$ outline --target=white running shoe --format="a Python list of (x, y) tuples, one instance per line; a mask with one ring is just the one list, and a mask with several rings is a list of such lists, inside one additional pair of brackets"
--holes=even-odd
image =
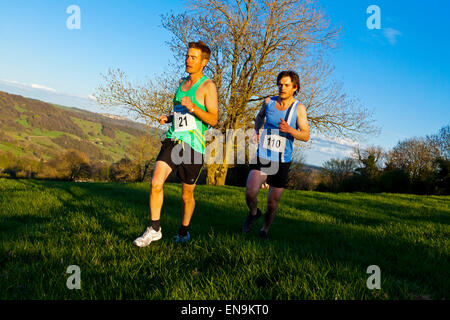
[(142, 236), (134, 240), (133, 244), (139, 247), (145, 247), (149, 245), (152, 241), (156, 241), (161, 239), (162, 237), (161, 226), (159, 230), (160, 231), (155, 231), (152, 227), (148, 227)]

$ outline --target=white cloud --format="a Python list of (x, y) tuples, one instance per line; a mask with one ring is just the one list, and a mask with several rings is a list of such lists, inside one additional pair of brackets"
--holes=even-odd
[(60, 92), (54, 89), (44, 85), (34, 83), (34, 84), (25, 83), (17, 81), (4, 79), (0, 79), (0, 91), (4, 91), (12, 94), (16, 94), (46, 102), (53, 103), (70, 107), (85, 109), (96, 112), (103, 112), (102, 108), (96, 104), (97, 102), (92, 95), (82, 95)]
[(60, 96), (72, 97), (74, 98), (86, 100), (84, 103), (87, 102), (92, 102), (96, 103), (97, 101), (96, 97), (93, 95), (83, 95), (57, 92), (57, 90), (53, 88), (39, 84), (34, 83), (30, 84), (17, 81), (14, 80), (0, 79), (0, 83), (3, 83), (7, 85), (28, 90), (33, 89), (40, 91), (45, 91), (48, 93), (52, 93), (56, 94)]
[(321, 136), (312, 136), (311, 150), (323, 153), (331, 156), (340, 158), (344, 157), (352, 157), (353, 152), (354, 148), (360, 147), (360, 145), (357, 141), (347, 138), (336, 138)]
[(317, 147), (316, 150), (317, 151), (334, 156), (339, 157), (352, 157), (353, 150), (351, 149), (343, 149), (331, 147)]
[(56, 90), (52, 88), (37, 84), (31, 84), (30, 86), (33, 88), (37, 89), (44, 90), (52, 92), (56, 92)]
[(24, 83), (23, 83), (16, 81), (12, 80), (0, 79), (1, 82), (6, 82), (4, 83), (11, 84), (21, 86), (28, 86)]
[(4, 79), (0, 79), (1, 82), (19, 87), (26, 88), (31, 88), (40, 90), (44, 90), (52, 92), (56, 92), (56, 90), (52, 88), (43, 85), (37, 84), (30, 84), (17, 81)]
[(397, 38), (403, 34), (399, 31), (395, 29), (391, 28), (386, 28), (382, 30), (385, 37), (386, 37), (391, 45), (395, 45), (397, 42)]
[(358, 147), (359, 143), (356, 141), (349, 138), (337, 138), (322, 136), (312, 136), (312, 139), (320, 143), (326, 143), (344, 146), (351, 147)]

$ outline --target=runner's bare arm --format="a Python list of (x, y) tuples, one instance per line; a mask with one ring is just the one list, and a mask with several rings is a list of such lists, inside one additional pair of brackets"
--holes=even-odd
[[(163, 125), (167, 123), (171, 123), (173, 120), (173, 114), (169, 114), (171, 115), (161, 115), (158, 120), (161, 125)], [(183, 82), (184, 78), (180, 78), (182, 79), (179, 79), (179, 84), (181, 84)]]
[(206, 123), (213, 127), (217, 125), (218, 121), (218, 105), (217, 90), (215, 84), (211, 80), (207, 80), (204, 84), (205, 88), (204, 104), (207, 110), (208, 111), (204, 111), (198, 107), (187, 97), (182, 98), (181, 103), (193, 114), (201, 120)]
[(259, 141), (259, 131), (263, 125), (265, 120), (266, 110), (266, 106), (268, 103), (270, 99), (271, 98), (266, 98), (263, 102), (262, 106), (255, 119), (255, 130), (254, 134), (251, 139), (253, 143), (258, 143)]
[(168, 123), (171, 123), (173, 120), (173, 114), (171, 115), (161, 115), (158, 120), (161, 125)]
[(289, 126), (286, 121), (280, 118), (280, 131), (289, 133), (291, 135), (296, 139), (306, 142), (309, 140), (310, 136), (309, 127), (306, 110), (305, 106), (303, 104), (299, 104), (297, 108), (297, 125), (299, 128), (298, 130)]
[(266, 113), (266, 106), (268, 103), (270, 99), (271, 98), (266, 98), (263, 102), (262, 106), (255, 119), (255, 131), (258, 133), (262, 126), (263, 126)]

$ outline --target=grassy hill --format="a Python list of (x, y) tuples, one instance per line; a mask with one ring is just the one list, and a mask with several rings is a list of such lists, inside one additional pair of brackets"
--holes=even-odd
[(75, 108), (70, 108), (23, 97), (0, 91), (0, 151), (11, 151), (17, 155), (32, 158), (37, 160), (41, 159), (48, 160), (70, 148), (75, 148), (87, 154), (92, 159), (114, 162), (124, 157), (126, 153), (125, 148), (131, 140), (144, 134), (155, 134), (154, 130), (149, 130), (146, 126), (127, 120), (115, 118)]
[[(163, 239), (145, 248), (134, 247), (132, 241), (143, 232), (149, 223), (148, 200), (149, 184), (79, 183), (0, 179), (0, 299), (332, 299), (448, 299), (450, 290), (450, 197), (391, 194), (331, 194), (315, 192), (286, 190), (279, 205), (279, 212), (267, 240), (261, 240), (256, 236), (263, 220), (257, 221), (254, 232), (248, 235), (240, 234), (241, 224), (247, 212), (243, 188), (198, 186), (196, 190), (196, 207), (191, 226), (192, 241), (185, 245), (175, 245), (172, 240), (180, 225), (181, 189), (180, 184), (167, 184), (161, 220)], [(69, 276), (66, 272), (69, 265), (78, 265), (81, 271), (81, 290), (68, 290), (65, 284)], [(381, 290), (369, 290), (366, 285), (369, 265), (378, 265), (381, 271)], [(264, 210), (266, 191), (260, 193), (260, 209)]]

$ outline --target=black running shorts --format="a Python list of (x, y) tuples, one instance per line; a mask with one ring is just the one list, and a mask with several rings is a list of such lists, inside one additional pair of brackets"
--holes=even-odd
[(166, 163), (171, 167), (172, 171), (176, 173), (178, 177), (183, 183), (191, 185), (196, 184), (198, 178), (200, 174), (204, 161), (203, 154), (197, 152), (190, 147), (190, 145), (179, 140), (175, 141), (167, 138), (162, 142), (162, 146), (160, 152), (157, 157), (156, 161), (162, 161)]
[[(272, 187), (279, 188), (285, 188), (287, 184), (288, 180), (288, 175), (291, 162), (279, 162), (263, 159), (261, 160), (258, 156), (256, 159), (256, 163), (250, 163), (249, 168), (250, 171), (257, 170), (267, 174), (267, 184)], [(273, 172), (274, 168), (277, 168), (276, 172)]]

